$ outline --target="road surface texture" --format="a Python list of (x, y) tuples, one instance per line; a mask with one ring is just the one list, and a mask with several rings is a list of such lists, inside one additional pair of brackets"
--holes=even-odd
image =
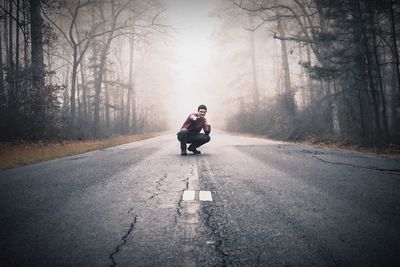
[(0, 266), (395, 266), (400, 264), (400, 161), (395, 159), (253, 138), (232, 136), (217, 132), (203, 148), (201, 155), (180, 156), (179, 145), (174, 134), (166, 135), (146, 140), (0, 172)]

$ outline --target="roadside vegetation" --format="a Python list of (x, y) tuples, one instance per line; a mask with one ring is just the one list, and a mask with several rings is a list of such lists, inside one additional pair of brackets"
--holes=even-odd
[(388, 156), (392, 156), (400, 159), (400, 146), (398, 145), (392, 144), (369, 146), (362, 145), (353, 143), (349, 140), (325, 140), (311, 139), (300, 142), (303, 144), (310, 145), (318, 147), (327, 148), (341, 149), (350, 151), (354, 151), (364, 153), (383, 155)]
[(146, 139), (156, 136), (158, 134), (152, 133), (147, 134), (135, 135), (124, 135), (111, 137), (111, 138), (95, 140), (74, 141), (52, 142), (29, 142), (25, 141), (8, 143), (0, 143), (0, 169), (2, 170), (30, 164), (38, 162), (82, 153), (90, 151), (119, 145)]
[(383, 155), (398, 158), (400, 158), (400, 146), (393, 144), (382, 145), (378, 144), (374, 146), (368, 146), (360, 144), (356, 144), (351, 141), (352, 140), (336, 139), (329, 138), (325, 139), (311, 138), (300, 140), (282, 141), (282, 139), (277, 139), (269, 137), (265, 135), (257, 134), (252, 134), (237, 132), (227, 132), (227, 133), (238, 136), (252, 137), (257, 138), (268, 139), (280, 142), (290, 143), (297, 144), (301, 144), (311, 146), (318, 148), (326, 148), (337, 149), (355, 152), (366, 153), (370, 154)]

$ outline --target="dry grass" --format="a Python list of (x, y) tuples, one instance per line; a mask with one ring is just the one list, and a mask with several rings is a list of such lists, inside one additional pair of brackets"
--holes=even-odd
[(396, 158), (400, 158), (400, 147), (395, 145), (375, 146), (365, 146), (349, 143), (351, 142), (338, 140), (334, 141), (326, 141), (308, 140), (301, 142), (301, 143), (318, 147), (327, 148), (342, 149), (340, 150), (354, 151), (363, 153), (374, 154), (389, 156)]
[(2, 170), (43, 161), (82, 153), (93, 150), (101, 149), (118, 145), (137, 141), (150, 138), (155, 136), (158, 134), (146, 134), (142, 135), (132, 135), (116, 136), (108, 139), (80, 141), (67, 141), (60, 143), (46, 143), (42, 142), (34, 143), (29, 143), (25, 142), (21, 143), (6, 143), (0, 144), (0, 169)]

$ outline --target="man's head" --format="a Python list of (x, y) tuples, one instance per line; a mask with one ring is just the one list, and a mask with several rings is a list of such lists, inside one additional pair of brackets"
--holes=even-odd
[(207, 107), (204, 105), (200, 105), (198, 108), (198, 113), (200, 117), (204, 117), (206, 115), (207, 111)]

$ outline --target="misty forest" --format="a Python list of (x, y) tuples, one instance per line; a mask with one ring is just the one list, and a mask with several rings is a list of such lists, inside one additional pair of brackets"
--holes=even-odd
[(115, 135), (157, 132), (172, 129), (177, 131), (188, 113), (196, 110), (200, 103), (208, 106), (208, 119), (214, 128), (235, 132), (258, 134), (281, 140), (345, 140), (351, 143), (366, 145), (400, 145), (400, 2), (392, 0), (219, 0), (212, 1), (109, 0), (0, 0), (0, 139), (5, 140), (78, 140), (109, 137)]

